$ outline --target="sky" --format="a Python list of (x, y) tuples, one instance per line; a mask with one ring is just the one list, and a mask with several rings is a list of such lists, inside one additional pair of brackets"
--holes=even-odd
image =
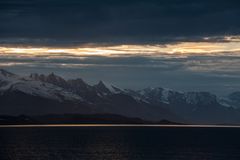
[(80, 77), (92, 84), (96, 83), (101, 80), (114, 84), (119, 87), (137, 89), (148, 87), (163, 87), (186, 91), (209, 91), (219, 95), (223, 95), (236, 91), (240, 91), (240, 1), (236, 0), (123, 0), (80, 0), (0, 0), (0, 67), (19, 74), (26, 75), (33, 73), (56, 73), (67, 79)]

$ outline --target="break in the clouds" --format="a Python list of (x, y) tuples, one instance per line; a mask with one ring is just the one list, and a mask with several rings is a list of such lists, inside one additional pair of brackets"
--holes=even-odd
[(95, 83), (100, 79), (124, 88), (142, 88), (152, 86), (159, 86), (182, 90), (192, 90), (211, 91), (218, 94), (223, 94), (240, 90), (240, 20), (240, 0), (234, 0), (120, 0), (30, 0), (0, 0), (0, 68), (4, 68), (14, 72), (26, 75), (34, 72), (43, 73), (55, 72), (67, 78), (81, 77), (91, 83)]
[[(70, 45), (82, 43), (118, 43), (122, 44), (157, 43), (162, 43), (180, 41), (195, 41), (204, 40), (204, 37), (216, 37), (230, 35), (240, 35), (240, 21), (238, 20), (240, 16), (240, 2), (236, 0), (183, 0), (114, 0), (116, 1), (108, 0), (42, 0), (0, 0), (0, 38), (6, 43), (19, 41), (23, 43), (30, 42), (37, 44), (41, 43), (46, 44), (51, 44)], [(219, 41), (219, 38), (214, 39)]]
[(49, 74), (50, 72), (54, 72), (68, 79), (80, 77), (93, 84), (99, 80), (103, 80), (109, 83), (114, 84), (123, 88), (131, 88), (135, 89), (153, 86), (154, 87), (158, 86), (171, 88), (180, 90), (197, 91), (210, 91), (221, 95), (235, 91), (240, 90), (240, 74), (239, 70), (240, 66), (240, 56), (236, 54), (231, 56), (227, 53), (223, 53), (219, 55), (189, 55), (180, 57), (171, 55), (160, 56), (138, 56), (137, 54), (133, 56), (104, 56), (88, 55), (78, 56), (69, 54), (55, 53), (56, 54), (35, 55), (17, 56), (17, 54), (1, 54), (0, 67), (21, 74), (26, 75), (35, 72)]

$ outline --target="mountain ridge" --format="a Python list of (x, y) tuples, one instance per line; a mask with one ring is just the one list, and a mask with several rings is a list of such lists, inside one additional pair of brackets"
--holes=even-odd
[[(208, 92), (181, 92), (159, 87), (153, 88), (147, 88), (140, 90), (122, 89), (110, 84), (106, 84), (102, 81), (95, 85), (90, 85), (80, 78), (67, 80), (53, 73), (47, 75), (34, 73), (24, 77), (12, 73), (2, 69), (0, 71), (0, 107), (0, 111), (7, 114), (11, 109), (11, 115), (15, 111), (19, 111), (14, 114), (26, 114), (25, 111), (28, 110), (27, 114), (30, 114), (35, 109), (40, 113), (48, 114), (51, 113), (103, 113), (117, 114), (130, 117), (137, 117), (145, 120), (158, 121), (165, 119), (173, 121), (184, 122), (209, 123), (240, 123), (240, 114), (237, 106), (225, 105), (227, 102), (221, 100), (215, 95)], [(34, 103), (27, 102), (32, 100)]]

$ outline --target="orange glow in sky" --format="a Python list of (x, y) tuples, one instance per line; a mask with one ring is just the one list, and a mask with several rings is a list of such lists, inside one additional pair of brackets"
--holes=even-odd
[(68, 55), (68, 54), (76, 56), (127, 56), (142, 55), (151, 56), (176, 55), (180, 56), (197, 55), (213, 55), (227, 53), (235, 54), (239, 54), (240, 48), (240, 41), (234, 41), (232, 42), (223, 42), (219, 43), (209, 42), (184, 42), (175, 44), (159, 45), (125, 45), (107, 46), (85, 47), (63, 48), (58, 48), (36, 47), (38, 48), (32, 47), (10, 47), (0, 46), (0, 54), (5, 54), (23, 56), (32, 56), (55, 55), (59, 55), (64, 54)]

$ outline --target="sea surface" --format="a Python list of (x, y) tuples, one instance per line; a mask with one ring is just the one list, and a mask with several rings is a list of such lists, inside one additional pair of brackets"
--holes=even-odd
[(240, 160), (240, 128), (190, 127), (169, 127), (137, 126), (70, 126), (55, 127), (14, 127), (4, 128), (0, 127), (0, 160)]

